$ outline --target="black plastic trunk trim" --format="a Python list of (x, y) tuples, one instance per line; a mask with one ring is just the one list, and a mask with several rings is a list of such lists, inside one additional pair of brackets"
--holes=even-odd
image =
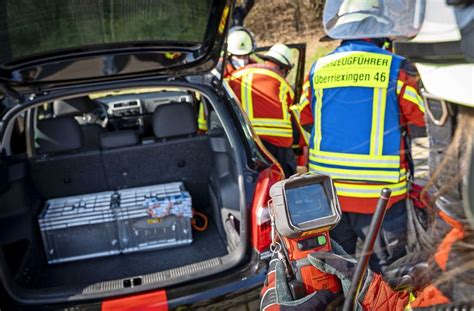
[[(215, 105), (214, 108), (221, 119), (224, 129), (235, 153), (237, 170), (238, 174), (237, 179), (238, 183), (241, 221), (240, 240), (239, 248), (230, 254), (220, 258), (222, 264), (219, 270), (206, 273), (193, 278), (203, 277), (226, 271), (239, 265), (251, 250), (249, 243), (250, 235), (250, 227), (248, 229), (250, 205), (246, 201), (246, 190), (253, 189), (255, 180), (250, 181), (246, 179), (244, 173), (248, 164), (245, 160), (248, 156), (243, 144), (247, 143), (245, 137), (240, 137), (231, 116), (231, 112), (223, 105)], [(130, 81), (92, 85), (77, 85), (73, 88), (58, 89), (53, 92), (33, 98), (27, 103), (13, 108), (4, 115), (2, 120), (6, 125), (20, 113), (45, 102), (65, 97), (117, 89), (129, 89), (151, 87), (174, 87), (197, 91), (208, 97), (211, 103), (217, 103), (221, 101), (211, 87), (201, 84), (197, 84), (181, 81), (170, 81), (143, 80), (139, 81)], [(49, 290), (40, 291), (36, 290), (23, 290), (11, 282), (4, 265), (0, 270), (0, 278), (8, 295), (18, 302), (29, 305), (52, 304), (69, 302), (88, 301), (141, 292), (158, 288), (164, 288), (173, 284), (181, 284), (191, 279), (171, 282), (164, 284), (145, 284), (138, 287), (132, 287), (125, 290), (117, 290), (107, 294), (75, 295), (73, 291), (62, 291), (60, 296)], [(6, 132), (2, 131), (0, 137), (3, 141)], [(3, 254), (0, 252), (0, 262), (4, 262)]]

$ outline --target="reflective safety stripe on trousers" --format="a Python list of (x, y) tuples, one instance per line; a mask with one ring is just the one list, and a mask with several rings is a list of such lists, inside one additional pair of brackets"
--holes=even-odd
[[(292, 125), (287, 105), (287, 99), (286, 97), (289, 92), (291, 97), (292, 92), (291, 88), (288, 88), (287, 83), (281, 77), (269, 70), (257, 68), (253, 69), (248, 69), (252, 72), (243, 76), (241, 87), (241, 97), (242, 105), (248, 116), (257, 134), (260, 135), (282, 137), (287, 137), (291, 138), (293, 136)], [(279, 99), (282, 105), (282, 114), (283, 118), (258, 118), (254, 117), (254, 109), (252, 97), (252, 86), (254, 74), (261, 74), (268, 75), (278, 80), (281, 84), (280, 88)]]
[(405, 194), (407, 191), (407, 183), (406, 178), (401, 181), (397, 183), (391, 184), (376, 185), (364, 184), (349, 184), (337, 182), (338, 181), (334, 182), (338, 195), (343, 196), (365, 198), (376, 198), (380, 197), (381, 191), (384, 188), (389, 188), (392, 192), (391, 196), (395, 196)]
[[(394, 183), (399, 183), (402, 177), (400, 170), (400, 155), (383, 155), (385, 120), (387, 93), (391, 60), (391, 56), (365, 52), (347, 52), (333, 55), (323, 58), (322, 64), (316, 67), (316, 71), (312, 81), (316, 99), (314, 111), (315, 129), (313, 147), (310, 151), (310, 170), (330, 175), (335, 179), (368, 181)], [(369, 87), (373, 89), (371, 130), (370, 135), (370, 146), (368, 154), (357, 154), (338, 152), (329, 152), (321, 149), (322, 135), (322, 116), (324, 89), (341, 87), (352, 86)], [(363, 68), (363, 75), (355, 75), (360, 64), (372, 64)], [(396, 191), (404, 191), (397, 188)]]
[(364, 181), (371, 181), (380, 182), (395, 183), (399, 182), (400, 178), (402, 174), (399, 170), (390, 171), (386, 170), (368, 170), (354, 168), (355, 164), (350, 168), (343, 169), (339, 168), (327, 167), (315, 164), (310, 156), (310, 162), (309, 166), (310, 170), (323, 174), (330, 175), (333, 179)]

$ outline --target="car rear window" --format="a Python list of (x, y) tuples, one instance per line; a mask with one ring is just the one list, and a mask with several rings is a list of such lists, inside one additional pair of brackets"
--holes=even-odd
[(69, 49), (89, 47), (93, 48), (99, 45), (108, 45), (118, 43), (174, 42), (191, 43), (200, 43), (204, 41), (208, 24), (212, 15), (213, 0), (181, 0), (177, 1), (163, 0), (11, 0), (0, 0), (0, 63), (5, 63), (15, 59), (41, 53)]

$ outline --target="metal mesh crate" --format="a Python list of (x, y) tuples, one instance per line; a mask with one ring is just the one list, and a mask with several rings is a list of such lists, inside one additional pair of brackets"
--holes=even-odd
[(53, 199), (47, 201), (45, 208), (39, 217), (39, 225), (43, 240), (48, 263), (57, 263), (69, 261), (116, 254), (120, 252), (117, 226), (115, 216), (110, 208), (113, 192), (104, 192), (95, 194)]
[(183, 191), (182, 183), (173, 183), (171, 184), (161, 185), (129, 189), (119, 191), (120, 197), (120, 208), (117, 212), (117, 217), (121, 239), (120, 242), (123, 252), (131, 252), (139, 250), (163, 248), (186, 244), (190, 244), (192, 240), (191, 217), (192, 219), (191, 198), (188, 192)]
[(53, 199), (46, 202), (46, 206), (38, 219), (48, 263), (56, 263), (137, 251), (170, 247), (192, 243), (191, 217), (192, 219), (191, 198), (181, 182), (127, 189), (114, 192), (107, 192), (63, 198)]

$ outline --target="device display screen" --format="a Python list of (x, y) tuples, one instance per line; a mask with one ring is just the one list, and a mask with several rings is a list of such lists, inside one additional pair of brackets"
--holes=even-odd
[(286, 189), (286, 194), (288, 210), (290, 215), (291, 221), (294, 225), (298, 225), (302, 223), (315, 220), (333, 215), (329, 199), (322, 183), (317, 183), (295, 188)]

